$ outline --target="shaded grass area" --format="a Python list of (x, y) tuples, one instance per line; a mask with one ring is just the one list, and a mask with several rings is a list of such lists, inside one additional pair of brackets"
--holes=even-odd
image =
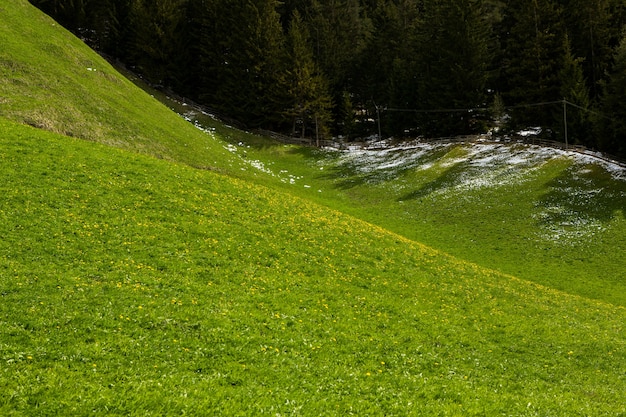
[[(614, 220), (624, 219), (624, 214), (626, 210), (626, 181), (617, 180), (599, 166), (590, 164), (586, 166), (573, 166), (562, 172), (560, 176), (555, 178), (547, 185), (549, 190), (542, 198), (538, 205), (553, 208), (541, 219), (548, 228), (555, 224), (574, 229), (578, 226), (584, 226), (584, 222), (607, 224)], [(577, 216), (578, 212), (582, 216)]]
[(622, 400), (626, 385), (623, 374), (625, 310), (557, 292), (453, 259), (394, 234), (301, 199), (227, 177), (58, 136), (0, 121), (1, 174), (0, 189), (0, 298), (0, 385), (4, 394), (0, 407), (4, 415), (100, 414), (105, 415), (237, 414), (364, 415), (617, 415), (626, 412)]

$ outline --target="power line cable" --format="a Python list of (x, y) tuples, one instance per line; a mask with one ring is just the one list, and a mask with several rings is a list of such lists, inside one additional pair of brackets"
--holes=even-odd
[[(475, 112), (488, 111), (491, 109), (487, 107), (461, 108), (453, 108), (445, 109), (447, 108), (435, 109), (413, 109), (393, 108), (389, 108), (377, 106), (377, 111), (397, 112), (428, 113), (466, 113)], [(505, 106), (503, 110), (511, 110), (515, 109), (537, 107), (549, 105), (561, 104), (565, 103), (565, 104), (586, 112), (602, 117), (609, 120), (615, 121), (615, 119), (609, 117), (597, 111), (586, 108), (566, 100), (557, 100), (555, 101), (551, 101), (535, 103), (522, 104), (510, 106)]]
[(447, 113), (462, 112), (483, 111), (488, 110), (488, 108), (478, 108), (456, 109), (409, 109), (387, 108), (382, 109), (386, 111), (397, 112), (404, 112), (427, 113)]

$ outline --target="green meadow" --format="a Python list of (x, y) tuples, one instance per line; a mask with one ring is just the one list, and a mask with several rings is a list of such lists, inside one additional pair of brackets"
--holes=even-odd
[(573, 294), (626, 306), (626, 183), (625, 170), (621, 168), (621, 177), (592, 159), (525, 145), (497, 145), (419, 144), (420, 150), (400, 146), (386, 150), (349, 152), (345, 151), (303, 149), (289, 145), (260, 143), (252, 138), (243, 146), (237, 146), (234, 153), (257, 164), (259, 160), (281, 179), (282, 189), (340, 210), (407, 237), (474, 263)]
[(213, 415), (626, 416), (626, 359), (624, 273), (624, 182), (596, 163), (580, 163), (567, 156), (520, 164), (517, 176), (509, 179), (510, 163), (493, 162), (486, 171), (499, 174), (486, 186), (466, 186), (484, 178), (471, 148), (455, 145), (429, 148), (409, 163), (383, 153), (384, 162), (362, 165), (375, 156), (286, 146), (203, 119), (201, 131), (120, 75), (112, 67), (24, 0), (0, 2), (0, 251), (0, 414), (9, 416), (54, 415)]
[(107, 144), (164, 159), (178, 161), (202, 168), (230, 168), (229, 155), (218, 142), (208, 139), (205, 134), (190, 128), (182, 118), (173, 116), (169, 109), (138, 89), (132, 82), (121, 76), (104, 60), (90, 50), (78, 39), (23, 0), (13, 1), (3, 0), (0, 4), (0, 11), (3, 23), (0, 29), (0, 114), (6, 118), (65, 135)]

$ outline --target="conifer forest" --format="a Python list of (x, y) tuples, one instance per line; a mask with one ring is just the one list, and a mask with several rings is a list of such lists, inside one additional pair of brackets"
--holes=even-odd
[(551, 139), (564, 140), (563, 108), (566, 103), (569, 141), (617, 155), (626, 156), (626, 2), (622, 0), (142, 0), (30, 0), (101, 53), (126, 64), (151, 83), (191, 99), (252, 128), (264, 128), (298, 136), (340, 136), (350, 139), (376, 134), (399, 137), (404, 135), (434, 137), (484, 132), (496, 126), (504, 132), (539, 126), (543, 135)]

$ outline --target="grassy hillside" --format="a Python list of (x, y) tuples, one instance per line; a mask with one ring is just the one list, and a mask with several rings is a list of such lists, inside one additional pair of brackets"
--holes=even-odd
[(104, 415), (240, 414), (359, 415), (616, 415), (623, 412), (626, 310), (574, 297), (467, 264), (355, 219), (250, 183), (0, 121), (0, 235), (0, 288), (0, 348), (3, 415), (99, 414)]
[(25, 0), (1, 0), (0, 5), (0, 17), (3, 23), (0, 27), (0, 116), (66, 135), (103, 143), (197, 166), (237, 172), (241, 168), (223, 146), (208, 135), (194, 128), (119, 74), (104, 60), (71, 34), (33, 7)]
[(617, 170), (576, 154), (530, 146), (431, 144), (398, 146), (382, 150), (341, 151), (304, 149), (295, 146), (273, 145), (263, 140), (248, 137), (231, 149), (243, 158), (264, 166), (280, 179), (284, 190), (319, 202), (379, 225), (402, 235), (472, 262), (571, 293), (626, 306), (626, 197), (626, 169)]
[[(616, 181), (600, 166), (573, 164), (567, 157), (541, 161), (541, 166), (515, 165), (511, 170), (524, 180), (471, 189), (460, 189), (459, 185), (473, 167), (458, 157), (474, 151), (457, 147), (440, 148), (407, 165), (396, 162), (406, 151), (388, 151), (382, 159), (391, 158), (388, 167), (381, 161), (376, 169), (364, 169), (356, 161), (339, 153), (320, 152), (282, 145), (228, 128), (207, 117), (200, 118), (207, 131), (197, 130), (119, 75), (106, 62), (24, 1), (2, 10), (7, 23), (0, 28), (0, 115), (48, 129), (222, 172), (278, 187), (364, 219), (467, 260), (571, 293), (626, 306), (626, 265), (622, 256), (626, 248), (626, 187), (624, 181)], [(505, 177), (506, 165), (499, 165), (500, 175)], [(179, 113), (189, 112), (185, 107), (179, 107)], [(366, 163), (372, 156), (362, 155)]]
[[(130, 84), (75, 39), (23, 1), (0, 2), (0, 251), (0, 415), (399, 415), (503, 415), (606, 416), (626, 415), (625, 308), (561, 292), (459, 260), (328, 207), (332, 206), (358, 213), (352, 201), (362, 201), (365, 213), (373, 195), (391, 195), (373, 186), (371, 193), (351, 193), (352, 187), (332, 188), (345, 165), (334, 155), (334, 165), (315, 165), (308, 150), (265, 145), (255, 148), (221, 142), (220, 135), (236, 143), (256, 139), (222, 127), (213, 136), (196, 129)], [(288, 159), (258, 160), (258, 156), (282, 152)], [(272, 189), (246, 180), (262, 176)]]
[(259, 176), (250, 178), (363, 219), (466, 260), (570, 293), (626, 306), (626, 261), (623, 256), (626, 251), (626, 169), (575, 153), (528, 145), (424, 143), (388, 145), (383, 149), (322, 150), (283, 144), (226, 127), (212, 118), (154, 92), (159, 99), (197, 125), (203, 126), (230, 143), (228, 149)]

